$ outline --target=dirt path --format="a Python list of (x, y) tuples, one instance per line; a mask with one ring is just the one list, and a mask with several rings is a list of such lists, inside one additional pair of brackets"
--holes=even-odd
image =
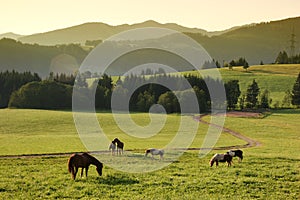
[[(258, 146), (262, 145), (261, 144), (261, 143), (257, 141), (245, 136), (238, 132), (209, 122), (203, 121), (203, 117), (207, 115), (201, 115), (193, 118), (201, 123), (218, 128), (218, 129), (222, 129), (223, 132), (227, 132), (233, 136), (238, 138), (248, 143), (242, 145), (238, 145), (219, 147), (215, 147), (211, 149), (216, 150), (227, 150), (231, 149), (248, 148)], [(62, 157), (69, 156), (75, 152), (67, 152), (65, 153), (56, 153), (36, 154), (12, 155), (0, 155), (0, 158), (26, 158), (47, 157)], [(227, 113), (227, 116), (244, 117), (255, 117), (259, 114), (257, 113), (249, 113), (235, 112), (234, 112)], [(200, 148), (176, 148), (176, 150), (203, 150)], [(92, 151), (94, 152), (89, 152), (92, 153), (111, 153), (108, 151)], [(145, 149), (135, 149), (133, 150), (129, 149), (125, 151), (142, 151)], [(83, 153), (81, 152), (76, 152), (79, 153)]]
[[(213, 124), (209, 122), (204, 121), (203, 118), (203, 117), (207, 115), (202, 115), (195, 118), (197, 120), (201, 123), (209, 125), (215, 127), (219, 129), (222, 129), (223, 132), (226, 132), (237, 138), (238, 138), (248, 143), (244, 145), (236, 145), (232, 146), (220, 147), (212, 148), (217, 150), (219, 149), (223, 149), (242, 148), (248, 148), (256, 146), (260, 146), (262, 144), (258, 141), (257, 141), (245, 136), (238, 132), (222, 126), (216, 125), (218, 124)], [(235, 111), (234, 113), (229, 113), (226, 115), (231, 116), (235, 116), (242, 117), (240, 116), (246, 117), (250, 117), (248, 116), (254, 117), (255, 115), (251, 113), (252, 114), (246, 113), (242, 114), (242, 112), (238, 112), (238, 114), (237, 115)]]

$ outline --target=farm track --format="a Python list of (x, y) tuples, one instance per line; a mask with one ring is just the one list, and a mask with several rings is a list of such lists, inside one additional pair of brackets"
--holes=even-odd
[[(194, 121), (195, 120), (199, 121), (199, 123), (206, 124), (222, 130), (222, 131), (230, 134), (235, 137), (247, 142), (246, 144), (242, 145), (236, 145), (220, 147), (215, 147), (211, 149), (215, 150), (227, 150), (235, 148), (237, 149), (242, 148), (248, 148), (257, 146), (261, 146), (261, 142), (257, 141), (245, 136), (238, 132), (224, 127), (219, 125), (204, 121), (202, 118), (207, 115), (202, 115), (200, 116), (194, 117)], [(13, 155), (0, 155), (0, 158), (28, 158), (49, 157), (63, 157), (68, 156), (74, 153), (74, 152), (66, 152), (64, 153), (53, 153), (37, 154), (33, 154)], [(176, 150), (190, 150), (188, 151), (197, 150), (205, 150), (202, 148), (176, 148)], [(94, 151), (88, 153), (109, 153), (108, 149), (107, 151)], [(129, 149), (125, 151), (142, 151), (145, 149)], [(84, 153), (82, 152), (75, 152), (77, 153)]]

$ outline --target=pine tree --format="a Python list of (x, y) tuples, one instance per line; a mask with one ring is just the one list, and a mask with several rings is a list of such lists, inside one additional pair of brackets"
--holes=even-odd
[(300, 107), (300, 73), (299, 73), (296, 81), (293, 87), (292, 94), (292, 104), (298, 107)]
[(267, 89), (265, 90), (264, 91), (261, 96), (260, 103), (260, 107), (262, 108), (266, 108), (264, 109), (270, 108), (270, 105), (272, 101), (269, 96), (270, 96), (269, 93), (270, 93)]
[(258, 102), (258, 98), (257, 98), (259, 94), (260, 88), (259, 88), (257, 83), (254, 79), (251, 85), (249, 85), (247, 90), (246, 97), (246, 107), (248, 108), (252, 108), (250, 109), (256, 108)]

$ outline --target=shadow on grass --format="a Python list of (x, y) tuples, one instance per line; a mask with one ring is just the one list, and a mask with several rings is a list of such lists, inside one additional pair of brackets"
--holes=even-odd
[(113, 175), (115, 176), (110, 175), (102, 177), (97, 177), (96, 182), (100, 184), (113, 185), (123, 185), (134, 184), (138, 184), (139, 182), (139, 180), (132, 178), (131, 177), (119, 174)]
[(281, 114), (300, 114), (300, 109), (279, 109), (275, 110), (272, 110), (272, 113)]

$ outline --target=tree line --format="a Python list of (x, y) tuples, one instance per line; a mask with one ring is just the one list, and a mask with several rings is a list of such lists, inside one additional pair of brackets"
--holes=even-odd
[[(33, 74), (29, 72), (20, 73), (15, 71), (9, 72), (0, 72), (0, 97), (1, 107), (31, 108), (48, 109), (70, 109), (72, 106), (72, 96), (73, 92), (79, 92), (82, 96), (82, 102), (88, 101), (90, 99), (85, 99), (94, 87), (95, 89), (95, 109), (111, 110), (111, 97), (113, 92), (124, 98), (130, 96), (129, 107), (130, 111), (137, 111), (146, 112), (153, 104), (161, 104), (165, 109), (167, 113), (181, 113), (180, 104), (185, 99), (190, 98), (193, 92), (196, 96), (201, 113), (202, 112), (209, 112), (212, 103), (216, 103), (216, 99), (212, 100), (207, 87), (207, 83), (216, 87), (225, 87), (226, 99), (226, 105), (228, 110), (270, 108), (271, 103), (270, 94), (268, 90), (261, 91), (258, 84), (255, 80), (248, 86), (245, 94), (241, 94), (240, 88), (238, 80), (231, 80), (225, 83), (221, 82), (220, 80), (206, 79), (193, 75), (175, 76), (164, 74), (149, 76), (137, 76), (133, 75), (118, 79), (114, 85), (111, 77), (105, 74), (97, 77), (88, 72), (76, 76), (63, 74), (50, 74), (46, 80), (42, 80), (36, 73)], [(282, 107), (289, 107), (291, 104), (300, 107), (300, 73), (291, 91), (287, 91), (282, 103)], [(168, 88), (159, 83), (167, 82), (171, 85), (175, 86), (176, 90)], [(115, 105), (114, 109), (124, 109), (124, 105)], [(128, 92), (133, 88), (138, 88), (131, 94)], [(190, 107), (188, 112), (194, 112), (193, 107)], [(90, 83), (89, 85), (87, 79)]]
[(289, 56), (286, 51), (280, 51), (278, 55), (275, 60), (275, 63), (278, 64), (300, 64), (300, 54), (293, 55)]

